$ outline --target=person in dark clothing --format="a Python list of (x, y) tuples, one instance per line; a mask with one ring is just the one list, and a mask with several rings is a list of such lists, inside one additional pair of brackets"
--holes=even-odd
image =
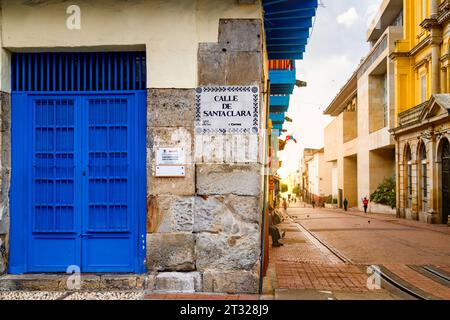
[(269, 211), (269, 233), (272, 238), (272, 246), (275, 247), (279, 247), (284, 245), (278, 241), (282, 238), (282, 237), (279, 230), (274, 224), (274, 215), (273, 211)]
[(364, 212), (367, 213), (367, 210), (369, 201), (366, 196), (365, 198), (364, 196), (363, 202)]
[(343, 202), (345, 212), (346, 210), (347, 212), (348, 206), (348, 200), (345, 198)]
[(314, 200), (310, 203), (312, 203), (312, 208), (315, 208), (315, 201)]

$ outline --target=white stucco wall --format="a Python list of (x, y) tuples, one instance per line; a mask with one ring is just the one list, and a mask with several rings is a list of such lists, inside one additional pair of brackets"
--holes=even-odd
[(331, 163), (332, 169), (331, 174), (332, 194), (333, 198), (337, 199), (338, 197), (338, 188), (339, 190), (338, 183), (338, 176), (337, 161), (335, 161)]
[[(239, 5), (236, 0), (130, 0), (126, 1), (96, 0), (82, 0), (74, 1), (52, 0), (35, 2), (19, 0), (10, 0), (1, 2), (1, 46), (12, 51), (63, 50), (94, 50), (139, 48), (146, 49), (148, 63), (147, 82), (148, 88), (193, 88), (197, 86), (197, 60), (198, 42), (218, 42), (218, 23), (220, 18), (262, 18), (262, 10), (259, 0), (252, 5)], [(81, 10), (81, 30), (69, 30), (66, 26), (66, 21), (69, 16), (66, 12), (68, 5), (78, 5)], [(3, 79), (3, 75), (8, 73), (2, 71), (2, 79), (1, 90), (8, 91), (9, 79)]]
[(314, 194), (315, 195), (319, 195), (319, 171), (318, 173), (319, 165), (319, 158), (315, 156), (308, 162), (308, 167), (309, 187), (309, 192)]

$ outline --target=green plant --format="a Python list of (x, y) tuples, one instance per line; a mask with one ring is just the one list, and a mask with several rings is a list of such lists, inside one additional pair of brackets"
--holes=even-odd
[(337, 198), (333, 198), (332, 202), (333, 204), (337, 204), (338, 203), (338, 199)]
[(282, 193), (284, 193), (288, 191), (288, 187), (287, 185), (282, 183), (280, 187), (281, 194)]
[(300, 193), (300, 189), (299, 186), (295, 186), (293, 189), (293, 194), (297, 195), (297, 197)]
[(395, 179), (391, 177), (392, 178), (386, 178), (377, 188), (370, 196), (370, 200), (376, 203), (384, 205), (389, 205), (392, 209), (396, 207), (396, 186)]

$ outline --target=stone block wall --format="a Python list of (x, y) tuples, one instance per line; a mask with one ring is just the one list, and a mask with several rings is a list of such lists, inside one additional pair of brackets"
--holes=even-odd
[[(195, 292), (257, 293), (259, 284), (260, 251), (263, 169), (262, 159), (264, 124), (265, 114), (261, 103), (260, 118), (261, 130), (258, 136), (196, 136), (194, 130), (195, 118), (195, 88), (183, 89), (153, 88), (148, 90), (147, 134), (147, 173), (148, 183), (147, 228), (147, 265), (149, 272), (156, 277), (151, 289), (156, 291)], [(246, 85), (258, 85), (263, 92), (263, 69), (262, 22), (258, 19), (224, 19), (219, 21), (219, 38), (217, 43), (200, 43), (198, 53), (198, 86)], [(182, 178), (155, 178), (155, 154), (158, 146), (168, 147), (173, 146), (184, 147), (187, 159), (186, 176)]]
[(10, 182), (11, 160), (10, 130), (11, 124), (11, 107), (10, 94), (4, 92), (0, 92), (0, 274), (6, 273), (7, 267), (8, 252), (9, 232), (9, 194)]

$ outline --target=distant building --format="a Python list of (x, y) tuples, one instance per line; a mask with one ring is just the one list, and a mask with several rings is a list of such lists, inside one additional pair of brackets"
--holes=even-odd
[(331, 164), (325, 161), (324, 152), (324, 148), (317, 150), (313, 151), (306, 163), (308, 174), (308, 192), (310, 201), (314, 200), (317, 203), (324, 202), (330, 197), (331, 193)]
[(301, 174), (300, 184), (301, 194), (303, 198), (303, 201), (308, 202), (309, 202), (310, 198), (309, 193), (309, 183), (308, 166), (308, 162), (312, 159), (314, 152), (318, 151), (319, 149), (306, 148), (303, 150), (303, 154), (300, 161), (301, 163), (300, 169), (301, 167), (300, 176)]

